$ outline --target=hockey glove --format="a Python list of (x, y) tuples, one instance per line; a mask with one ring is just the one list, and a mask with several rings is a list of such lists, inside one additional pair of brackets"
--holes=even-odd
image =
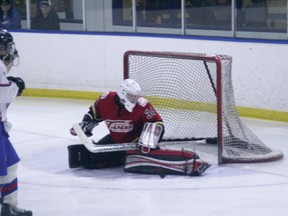
[(12, 125), (10, 122), (6, 121), (4, 123), (4, 128), (7, 133), (9, 133), (11, 131)]
[[(95, 121), (92, 116), (88, 113), (89, 114), (85, 114), (83, 119), (81, 123), (79, 123), (80, 126), (87, 137), (91, 137), (93, 135), (92, 133), (92, 129), (93, 131), (94, 127), (98, 125), (98, 122)], [(73, 128), (71, 128), (70, 131), (71, 134), (75, 136), (78, 135), (75, 132)]]
[(17, 96), (20, 96), (25, 88), (25, 84), (24, 80), (18, 77), (13, 77), (9, 76), (11, 77), (7, 77), (8, 80), (15, 83), (18, 87), (18, 92)]

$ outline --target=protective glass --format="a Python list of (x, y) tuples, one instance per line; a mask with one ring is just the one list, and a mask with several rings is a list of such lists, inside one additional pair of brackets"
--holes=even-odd
[(139, 95), (134, 95), (130, 93), (127, 93), (127, 98), (129, 101), (130, 102), (133, 104), (136, 104), (139, 98)]
[[(3, 60), (6, 66), (10, 65), (11, 66), (18, 66), (20, 62), (20, 58), (16, 49), (15, 49), (13, 54), (9, 54), (4, 57)], [(1, 49), (0, 51), (1, 53)]]
[(10, 42), (6, 44), (0, 44), (0, 55), (3, 56), (7, 55), (8, 54), (14, 54), (16, 49), (15, 46), (16, 45), (12, 42)]
[(16, 49), (15, 44), (12, 42), (11, 42), (7, 44), (7, 50), (8, 54), (14, 54)]
[(18, 55), (14, 55), (14, 58), (12, 64), (13, 62), (13, 66), (18, 66), (20, 62), (20, 57)]
[(0, 56), (4, 56), (7, 55), (7, 50), (5, 45), (1, 44), (0, 45)]
[(4, 59), (5, 63), (7, 62), (8, 65), (8, 63), (11, 64), (11, 66), (18, 66), (20, 62), (20, 57), (16, 54), (11, 54), (7, 55)]

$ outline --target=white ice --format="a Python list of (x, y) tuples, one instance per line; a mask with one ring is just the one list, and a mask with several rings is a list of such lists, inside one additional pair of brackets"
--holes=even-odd
[[(80, 121), (93, 101), (54, 99), (19, 97), (9, 107), (8, 117), (13, 126), (10, 138), (22, 160), (18, 170), (19, 186), (19, 207), (33, 210), (36, 216), (129, 216), (236, 216), (283, 216), (288, 215), (288, 162), (286, 157), (280, 161), (254, 164), (239, 164), (213, 165), (201, 177), (167, 176), (162, 180), (159, 176), (124, 173), (123, 168), (116, 168), (97, 170), (69, 169), (67, 159), (67, 145), (80, 143), (78, 138), (70, 135), (69, 130), (73, 123)], [(284, 155), (288, 155), (288, 123), (275, 122), (251, 119), (243, 119), (250, 129), (268, 146), (283, 151)], [(106, 135), (107, 130), (103, 124), (94, 130), (96, 139)]]

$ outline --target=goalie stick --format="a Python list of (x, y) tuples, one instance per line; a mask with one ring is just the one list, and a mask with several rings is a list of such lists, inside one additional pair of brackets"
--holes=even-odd
[(130, 143), (112, 144), (98, 145), (93, 143), (93, 140), (89, 139), (84, 132), (78, 123), (77, 123), (73, 125), (74, 130), (80, 140), (87, 149), (88, 150), (93, 153), (108, 152), (120, 151), (137, 150), (139, 149), (139, 145), (136, 143)]
[[(77, 123), (73, 125), (73, 127), (75, 132), (82, 143), (87, 149), (88, 150), (93, 153), (110, 152), (121, 151), (136, 150), (140, 149), (140, 146), (136, 143), (126, 143), (112, 144), (98, 145), (93, 142), (93, 140), (89, 139), (83, 131), (79, 124)], [(171, 145), (175, 145), (180, 144), (187, 143), (191, 144), (191, 142), (199, 143), (208, 144), (206, 139), (198, 139), (200, 140), (190, 141), (175, 141), (171, 142), (171, 141), (166, 142), (162, 142), (157, 145), (161, 148)]]

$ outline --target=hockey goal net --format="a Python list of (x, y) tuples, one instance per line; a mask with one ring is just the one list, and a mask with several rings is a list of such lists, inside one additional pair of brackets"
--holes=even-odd
[(236, 109), (232, 84), (231, 75), (232, 57), (225, 55), (214, 55), (183, 53), (128, 51), (124, 55), (124, 78), (131, 78), (135, 80), (140, 84), (142, 91), (142, 95), (149, 100), (162, 117), (165, 125), (165, 133), (163, 139), (169, 141), (166, 148), (182, 148), (195, 151), (204, 159), (210, 162), (223, 163), (256, 162), (269, 161), (281, 159), (283, 156), (282, 152), (268, 147), (241, 121)]

